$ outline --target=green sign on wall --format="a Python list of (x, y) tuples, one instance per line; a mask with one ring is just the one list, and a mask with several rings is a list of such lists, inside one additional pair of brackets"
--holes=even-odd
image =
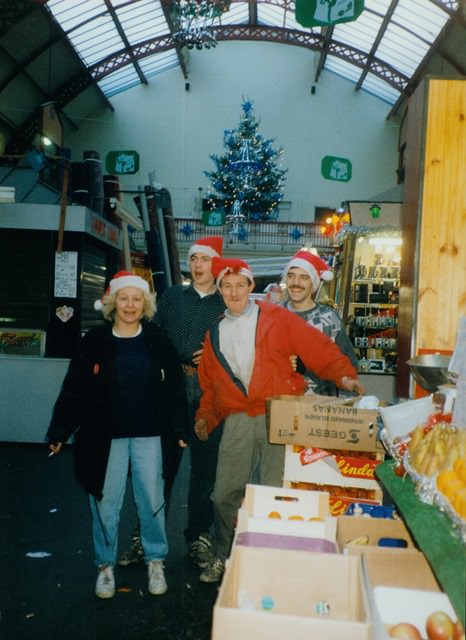
[(296, 19), (301, 25), (306, 27), (319, 26), (326, 26), (356, 20), (364, 9), (364, 0), (296, 0), (295, 9), (295, 15)]
[(225, 213), (220, 211), (204, 211), (202, 214), (202, 223), (206, 226), (220, 226), (224, 225), (225, 221)]
[(130, 150), (123, 150), (121, 151), (112, 151), (107, 154), (106, 159), (106, 169), (108, 173), (119, 175), (130, 174), (136, 174), (139, 170), (139, 155), (136, 151)]
[(322, 159), (321, 166), (321, 174), (325, 179), (346, 182), (350, 180), (352, 176), (352, 166), (350, 160), (345, 158), (330, 156), (326, 156)]

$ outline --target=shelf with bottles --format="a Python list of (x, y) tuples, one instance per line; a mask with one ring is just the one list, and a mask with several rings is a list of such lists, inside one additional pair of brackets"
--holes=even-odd
[(350, 303), (350, 307), (366, 305), (370, 306), (379, 305), (397, 305), (399, 297), (399, 281), (394, 279), (378, 280), (353, 280), (351, 287)]
[(348, 334), (352, 342), (359, 361), (359, 371), (365, 373), (392, 373), (396, 372), (397, 352), (397, 305), (379, 304), (354, 304), (353, 315), (349, 317)]
[(398, 304), (380, 303), (353, 303), (350, 307), (350, 315), (348, 325), (348, 333), (359, 361), (358, 369), (362, 373), (395, 373), (397, 366), (397, 344), (398, 334), (397, 330), (398, 320)]

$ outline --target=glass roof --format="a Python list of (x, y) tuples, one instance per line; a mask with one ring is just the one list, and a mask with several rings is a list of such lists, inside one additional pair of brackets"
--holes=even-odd
[[(107, 97), (129, 89), (153, 76), (181, 64), (181, 56), (171, 39), (171, 25), (167, 20), (172, 2), (166, 0), (49, 0), (46, 6), (60, 25), (80, 57)], [(325, 56), (323, 68), (344, 77), (361, 89), (376, 95), (390, 104), (394, 104), (430, 49), (449, 18), (457, 8), (459, 0), (365, 0), (365, 9), (356, 21), (334, 25), (330, 35), (330, 44), (323, 52)], [(222, 27), (230, 25), (249, 25), (289, 29), (320, 36), (320, 43), (325, 32), (321, 27), (310, 29), (304, 28), (295, 20), (295, 0), (249, 1), (233, 0), (228, 10), (221, 16), (218, 37), (220, 41)], [(255, 5), (257, 17), (251, 9)], [(234, 40), (234, 34), (227, 37)]]

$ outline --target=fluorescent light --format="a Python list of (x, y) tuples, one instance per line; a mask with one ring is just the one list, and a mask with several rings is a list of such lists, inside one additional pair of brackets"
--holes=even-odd
[(369, 244), (378, 245), (395, 246), (399, 246), (403, 243), (401, 238), (387, 237), (371, 237), (368, 241)]

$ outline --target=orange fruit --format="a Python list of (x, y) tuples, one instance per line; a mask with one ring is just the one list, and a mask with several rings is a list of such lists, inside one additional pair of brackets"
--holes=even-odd
[(276, 511), (273, 511), (268, 514), (268, 518), (282, 519), (281, 518), (281, 514), (280, 513)]
[(459, 478), (466, 484), (466, 458), (464, 457), (460, 457), (462, 458), (457, 458), (457, 459), (454, 464), (453, 468)]
[(442, 471), (438, 474), (436, 482), (438, 490), (443, 493), (446, 485), (451, 482), (458, 479), (455, 471), (451, 469)]
[(289, 516), (288, 520), (299, 520), (303, 521), (304, 520), (303, 516), (299, 515), (291, 515), (293, 516)]
[(460, 479), (456, 477), (445, 483), (445, 485), (442, 490), (442, 492), (445, 496), (445, 497), (451, 501), (454, 495), (465, 486), (463, 484)]
[(466, 520), (466, 487), (462, 488), (453, 495), (452, 505), (456, 513), (462, 518)]

